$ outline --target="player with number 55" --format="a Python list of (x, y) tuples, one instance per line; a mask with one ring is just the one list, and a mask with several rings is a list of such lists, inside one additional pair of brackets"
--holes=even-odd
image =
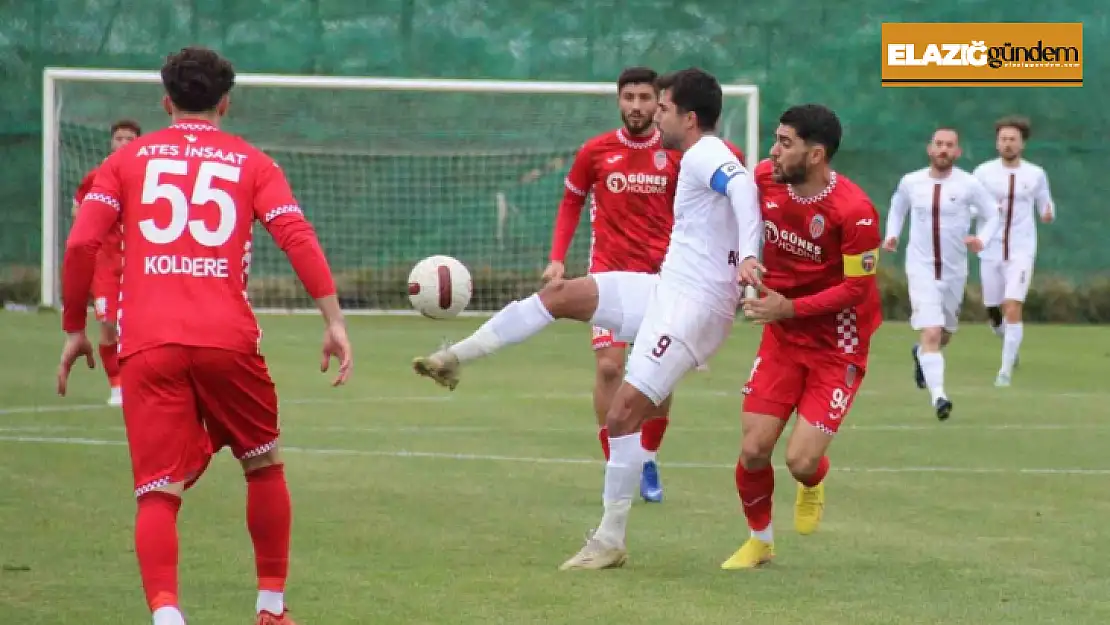
[(209, 49), (189, 47), (169, 57), (162, 69), (165, 111), (174, 119), (169, 127), (139, 138), (111, 155), (99, 170), (90, 192), (84, 198), (68, 240), (63, 266), (63, 324), (67, 337), (58, 373), (58, 392), (64, 396), (72, 364), (83, 355), (92, 367), (91, 348), (85, 335), (86, 305), (96, 252), (108, 230), (122, 225), (124, 262), (118, 322), (124, 416), (137, 502), (135, 552), (154, 625), (184, 625), (177, 597), (177, 515), (184, 491), (202, 476), (214, 452), (227, 445), (241, 465), (247, 482), (247, 525), (254, 547), (258, 585), (257, 620), (258, 625), (293, 625), (285, 610), (284, 587), (288, 571), (291, 506), (280, 455), (277, 394), (260, 350), (261, 332), (247, 296), (254, 221), (260, 221), (286, 255), (325, 319), (322, 371), (334, 355), (342, 362), (335, 385), (346, 381), (351, 367), (351, 351), (331, 272), (311, 225), (304, 217), (281, 169), (271, 158), (242, 139), (217, 127), (227, 109), (235, 75), (231, 64)]

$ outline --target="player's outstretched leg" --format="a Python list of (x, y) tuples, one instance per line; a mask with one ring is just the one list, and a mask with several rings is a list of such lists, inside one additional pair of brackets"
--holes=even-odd
[(809, 535), (816, 531), (822, 518), (825, 505), (824, 480), (829, 470), (830, 464), (826, 452), (834, 435), (825, 428), (818, 426), (800, 413), (797, 424), (788, 441), (786, 453), (786, 464), (798, 484), (795, 506), (794, 526), (798, 534)]
[(720, 565), (722, 569), (731, 570), (756, 568), (770, 562), (774, 555), (774, 539), (772, 523), (772, 508), (775, 483), (774, 469), (771, 463), (771, 456), (793, 407), (788, 405), (760, 408), (773, 410), (775, 414), (759, 414), (748, 410), (758, 408), (754, 406), (746, 407), (742, 417), (743, 438), (741, 444), (741, 453), (736, 467), (735, 478), (737, 490), (750, 532), (748, 540), (730, 557)]
[(294, 625), (285, 605), (284, 592), (288, 574), (292, 515), (292, 505), (282, 463), (276, 449), (260, 455), (242, 460), (247, 486), (246, 520), (255, 554), (258, 594), (256, 602), (257, 625)]
[(184, 486), (181, 482), (146, 492), (138, 497), (135, 531), (135, 549), (147, 602), (152, 615), (154, 625), (184, 625), (185, 621), (180, 609), (178, 599), (178, 558), (179, 550), (177, 520)]
[(930, 394), (930, 404), (935, 409), (937, 418), (942, 421), (949, 419), (953, 406), (952, 402), (948, 399), (944, 387), (944, 372), (945, 366), (943, 354), (941, 350), (944, 339), (944, 331), (942, 327), (925, 327), (921, 333), (920, 348), (917, 353), (917, 359), (920, 365), (926, 385)]
[(497, 313), (470, 336), (425, 357), (414, 359), (413, 366), (416, 372), (452, 390), (458, 385), (460, 364), (487, 356), (506, 346), (522, 342), (538, 333), (557, 319), (564, 318), (590, 322), (598, 308), (598, 286), (592, 275), (579, 278), (549, 283), (539, 292), (523, 300), (514, 301)]

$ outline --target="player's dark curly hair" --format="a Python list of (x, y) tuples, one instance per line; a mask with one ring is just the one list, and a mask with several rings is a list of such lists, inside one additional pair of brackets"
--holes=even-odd
[(1009, 127), (1018, 130), (1024, 142), (1029, 139), (1031, 132), (1031, 123), (1029, 119), (1023, 116), (1011, 115), (1002, 118), (997, 121), (995, 125), (996, 136), (1001, 129)]
[(779, 124), (793, 128), (798, 137), (808, 144), (817, 144), (825, 147), (826, 161), (831, 161), (839, 148), (842, 136), (842, 127), (837, 115), (828, 107), (818, 104), (805, 104), (791, 107), (782, 114), (779, 119)]
[(619, 76), (617, 82), (618, 92), (625, 86), (631, 84), (654, 84), (658, 77), (657, 71), (644, 66), (637, 66), (624, 69)]
[(188, 47), (168, 57), (161, 70), (161, 76), (164, 87), (170, 99), (179, 110), (189, 113), (197, 113), (209, 111), (215, 108), (222, 97), (228, 93), (234, 85), (235, 73), (231, 63), (212, 50), (202, 47)]
[(710, 132), (715, 129), (721, 113), (723, 96), (720, 84), (714, 76), (698, 68), (688, 68), (661, 77), (655, 82), (658, 90), (668, 90), (672, 101), (680, 113), (692, 112), (696, 115), (698, 126), (702, 131)]

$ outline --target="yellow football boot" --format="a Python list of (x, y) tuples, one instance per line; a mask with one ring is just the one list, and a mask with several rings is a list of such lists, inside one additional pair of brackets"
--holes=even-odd
[(774, 548), (773, 543), (764, 542), (752, 536), (728, 559), (722, 563), (721, 568), (727, 570), (753, 569), (764, 565), (770, 562), (774, 556)]
[(795, 507), (794, 524), (796, 531), (802, 535), (808, 535), (814, 533), (820, 524), (825, 504), (825, 495), (824, 484), (823, 482), (814, 487), (808, 487), (800, 483), (798, 485)]

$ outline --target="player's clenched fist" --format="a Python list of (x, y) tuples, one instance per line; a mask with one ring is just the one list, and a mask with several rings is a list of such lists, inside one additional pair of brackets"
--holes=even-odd
[(60, 396), (65, 396), (67, 390), (68, 376), (73, 366), (80, 356), (84, 356), (89, 369), (95, 368), (92, 346), (84, 332), (68, 333), (63, 349), (57, 373), (57, 391)]
[(889, 252), (896, 252), (898, 245), (898, 237), (889, 237), (883, 242), (882, 249)]
[(329, 370), (330, 361), (333, 357), (340, 362), (337, 378), (333, 382), (333, 386), (343, 385), (349, 377), (353, 362), (353, 356), (344, 322), (330, 322), (326, 328), (323, 340), (321, 368), (321, 373)]

